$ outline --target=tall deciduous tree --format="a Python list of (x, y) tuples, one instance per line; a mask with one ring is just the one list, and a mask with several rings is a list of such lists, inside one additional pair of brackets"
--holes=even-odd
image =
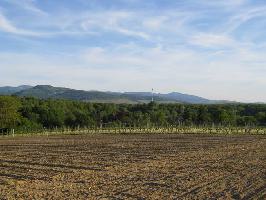
[(9, 96), (0, 96), (0, 128), (14, 128), (19, 121), (20, 115), (18, 111), (20, 107), (20, 102), (17, 98)]

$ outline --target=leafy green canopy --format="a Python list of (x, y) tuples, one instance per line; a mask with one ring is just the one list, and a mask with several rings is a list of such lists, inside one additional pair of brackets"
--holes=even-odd
[(21, 105), (21, 104), (20, 100), (14, 97), (6, 96), (0, 96), (0, 128), (11, 128), (16, 126), (19, 122), (20, 118), (20, 114), (18, 111)]
[(261, 104), (232, 104), (210, 105), (178, 104), (158, 104), (153, 102), (146, 104), (112, 104), (92, 103), (76, 101), (60, 100), (42, 100), (28, 97), (24, 98), (6, 97), (1, 95), (0, 100), (0, 128), (10, 128), (14, 127), (26, 129), (54, 128), (67, 127), (71, 127), (116, 126), (157, 126), (180, 125), (191, 125), (210, 126), (214, 125), (231, 126), (266, 126), (266, 105)]

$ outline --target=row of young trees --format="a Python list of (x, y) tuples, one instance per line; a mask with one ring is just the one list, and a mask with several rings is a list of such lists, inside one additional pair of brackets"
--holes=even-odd
[(13, 128), (38, 129), (45, 128), (78, 127), (122, 126), (157, 126), (180, 125), (189, 126), (193, 125), (202, 126), (266, 126), (266, 105), (260, 104), (241, 104), (207, 105), (175, 104), (158, 104), (154, 102), (147, 104), (110, 104), (92, 103), (63, 100), (42, 100), (34, 98), (22, 98), (6, 96), (0, 96), (0, 129)]

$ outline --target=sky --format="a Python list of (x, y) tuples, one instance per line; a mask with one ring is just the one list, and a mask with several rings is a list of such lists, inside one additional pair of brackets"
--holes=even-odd
[(211, 99), (222, 99), (246, 102), (266, 102), (266, 0), (260, 0), (59, 0), (0, 0), (0, 86), (8, 85), (13, 86), (24, 84), (33, 85), (44, 84), (88, 90), (113, 91), (150, 91), (153, 87), (155, 92), (166, 93), (173, 91), (197, 95)]

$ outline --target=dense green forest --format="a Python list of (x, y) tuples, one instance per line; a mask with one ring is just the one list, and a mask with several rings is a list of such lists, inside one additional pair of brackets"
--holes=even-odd
[(76, 101), (62, 100), (43, 100), (29, 97), (21, 98), (10, 96), (0, 96), (0, 129), (12, 128), (23, 129), (30, 129), (35, 130), (43, 128), (54, 128), (69, 127), (74, 128), (79, 127), (122, 126), (169, 126), (167, 125), (199, 126), (266, 126), (266, 105), (260, 104), (232, 104), (210, 105), (174, 104), (158, 104), (154, 102), (146, 104), (112, 104), (90, 103)]

